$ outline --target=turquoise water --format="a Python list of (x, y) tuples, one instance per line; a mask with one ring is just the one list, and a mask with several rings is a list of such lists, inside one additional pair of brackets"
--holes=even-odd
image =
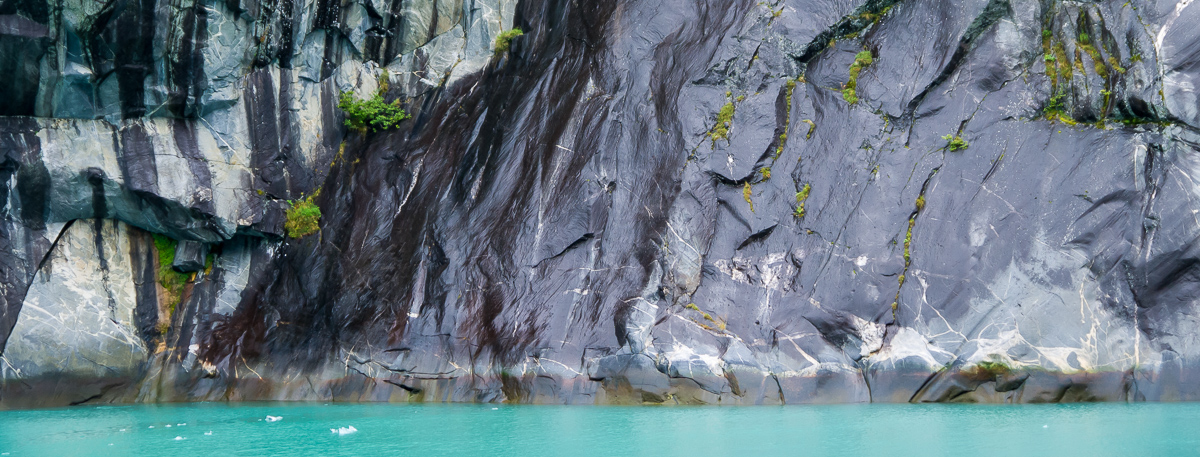
[[(207, 404), (150, 406), (94, 406), (47, 410), (0, 412), (0, 453), (12, 456), (252, 456), (285, 455), (341, 456), (362, 455), (479, 455), (483, 456), (606, 455), (684, 456), (731, 455), (846, 456), (1175, 456), (1200, 455), (1200, 404), (1096, 404), (1020, 406), (934, 405), (860, 405), (761, 407), (630, 407), (459, 405), (318, 404)], [(329, 429), (352, 426), (359, 432), (338, 436)], [(267, 415), (283, 417), (275, 422), (265, 421)]]

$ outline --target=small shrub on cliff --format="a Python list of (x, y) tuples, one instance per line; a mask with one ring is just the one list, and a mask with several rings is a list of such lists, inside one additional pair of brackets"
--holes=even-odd
[(321, 216), (320, 208), (312, 201), (315, 195), (304, 199), (296, 201), (289, 201), (290, 207), (286, 212), (286, 216), (285, 229), (289, 237), (296, 238), (300, 238), (315, 233), (319, 230), (319, 223)]
[(519, 28), (512, 28), (514, 29), (502, 32), (496, 37), (494, 44), (494, 49), (497, 54), (507, 52), (511, 46), (511, 41), (515, 38), (523, 35), (523, 31)]
[(344, 111), (346, 116), (345, 125), (360, 130), (370, 129), (374, 131), (385, 130), (396, 127), (399, 123), (411, 117), (400, 106), (399, 99), (388, 104), (384, 99), (382, 93), (376, 93), (371, 99), (359, 99), (349, 92), (343, 92), (339, 99), (339, 108)]

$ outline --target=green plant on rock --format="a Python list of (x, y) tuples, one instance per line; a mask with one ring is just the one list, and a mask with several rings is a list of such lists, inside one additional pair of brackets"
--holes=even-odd
[(397, 126), (401, 122), (411, 117), (400, 106), (399, 99), (389, 103), (384, 100), (382, 92), (378, 92), (372, 97), (368, 99), (359, 99), (350, 92), (343, 92), (339, 99), (339, 108), (344, 111), (346, 116), (345, 125), (352, 128), (364, 131), (368, 129), (375, 131), (391, 129)]
[(754, 205), (752, 199), (752, 188), (751, 183), (747, 181), (743, 187), (743, 196), (744, 200), (748, 203), (751, 211), (754, 212)]
[(982, 361), (975, 364), (979, 369), (987, 373), (995, 375), (1001, 375), (1009, 373), (1013, 371), (1011, 367), (1006, 363), (1002, 361)]
[(716, 123), (709, 134), (710, 138), (714, 141), (721, 139), (727, 139), (732, 118), (735, 112), (735, 107), (732, 101), (725, 104), (719, 111), (717, 115)]
[(300, 238), (315, 233), (319, 230), (319, 223), (321, 216), (321, 210), (313, 201), (315, 194), (304, 199), (296, 201), (289, 201), (290, 207), (286, 212), (285, 229), (289, 237), (296, 238)]
[(1059, 92), (1048, 100), (1043, 110), (1043, 114), (1047, 120), (1058, 120), (1069, 125), (1075, 125), (1076, 123), (1071, 117), (1065, 114), (1066, 109), (1066, 105), (1064, 101), (1066, 94)]
[(1127, 70), (1122, 66), (1121, 66), (1119, 61), (1114, 57), (1109, 56), (1106, 60), (1109, 66), (1114, 70), (1121, 74), (1125, 74)]
[(784, 124), (783, 132), (778, 136), (778, 143), (776, 147), (775, 159), (778, 160), (784, 150), (788, 137), (788, 131), (790, 131), (793, 94), (797, 84), (797, 80), (793, 79), (788, 79), (785, 84), (786, 88), (786, 99), (787, 115)]
[(809, 196), (811, 189), (811, 184), (806, 183), (800, 192), (796, 193), (796, 198), (797, 206), (794, 211), (795, 218), (803, 218), (806, 213), (806, 201)]
[(1014, 373), (1015, 369), (1003, 361), (993, 360), (984, 360), (971, 365), (960, 370), (959, 373), (966, 378), (976, 381), (987, 381), (996, 380)]
[(210, 252), (206, 257), (205, 261), (204, 274), (207, 275), (211, 274), (215, 262), (215, 258), (216, 258), (215, 254)]
[(771, 168), (769, 167), (764, 167), (760, 170), (763, 180), (769, 180), (771, 177)]
[(164, 235), (158, 234), (152, 234), (158, 260), (157, 280), (163, 291), (163, 300), (168, 312), (168, 317), (174, 313), (182, 298), (184, 287), (188, 281), (189, 275), (175, 271), (172, 267), (176, 253), (177, 241)]
[(377, 79), (378, 90), (377, 92), (381, 94), (385, 94), (389, 90), (390, 86), (390, 73), (385, 67), (381, 72)]
[(856, 104), (858, 100), (856, 89), (859, 76), (862, 70), (873, 63), (873, 56), (869, 50), (864, 50), (857, 54), (854, 61), (849, 70), (849, 79), (843, 90), (843, 98), (851, 105)]
[(507, 52), (511, 47), (511, 43), (514, 38), (524, 35), (522, 29), (518, 28), (514, 28), (498, 34), (494, 42), (494, 49), (497, 54)]
[(946, 147), (952, 152), (966, 149), (969, 147), (969, 143), (962, 139), (961, 136), (955, 135), (946, 135), (941, 138), (948, 142)]
[(694, 303), (690, 303), (684, 307), (700, 314), (704, 321), (710, 322), (715, 325), (715, 327), (694, 319), (689, 319), (708, 331), (722, 332), (726, 331), (727, 321), (723, 318), (719, 320), (715, 318), (709, 313), (704, 311)]

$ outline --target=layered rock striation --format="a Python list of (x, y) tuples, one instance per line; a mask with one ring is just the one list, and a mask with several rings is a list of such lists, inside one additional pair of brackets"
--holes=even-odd
[[(1200, 75), (1200, 7), (1186, 2), (942, 1), (566, 1), (462, 0), (182, 2), (0, 0), (0, 69), (11, 81), (0, 88), (0, 171), (6, 179), (0, 261), (0, 407), (26, 407), (97, 402), (226, 400), (491, 401), (547, 403), (694, 403), (1174, 401), (1200, 399), (1199, 266), (1200, 101), (1193, 88)], [(347, 128), (337, 101), (345, 91), (399, 101), (413, 117), (387, 132)], [(322, 210), (318, 232), (295, 239), (284, 230), (288, 208), (304, 199)], [(494, 37), (515, 27), (525, 32), (497, 51)]]

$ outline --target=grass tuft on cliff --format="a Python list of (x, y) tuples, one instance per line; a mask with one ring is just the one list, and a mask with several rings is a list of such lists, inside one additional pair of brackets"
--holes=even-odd
[(500, 33), (495, 39), (494, 46), (495, 53), (500, 54), (508, 51), (511, 47), (511, 41), (515, 38), (523, 35), (523, 31), (519, 28), (514, 28)]
[(313, 201), (314, 195), (301, 200), (295, 201), (289, 201), (290, 207), (286, 212), (286, 216), (285, 229), (289, 237), (296, 238), (300, 238), (315, 233), (319, 230), (319, 223), (321, 216), (321, 210)]

